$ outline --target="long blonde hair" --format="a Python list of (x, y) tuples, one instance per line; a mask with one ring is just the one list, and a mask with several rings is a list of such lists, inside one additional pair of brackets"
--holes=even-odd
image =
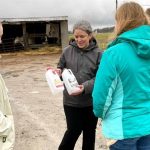
[(149, 23), (150, 25), (150, 8), (148, 8), (145, 12)]
[(146, 9), (146, 13), (150, 18), (150, 8), (148, 8)]
[(143, 9), (138, 3), (132, 2), (127, 2), (123, 4), (118, 8), (118, 9), (116, 13), (115, 19), (116, 19), (115, 33), (116, 35), (117, 36), (124, 32), (132, 29), (137, 27), (141, 25), (148, 24), (148, 21), (146, 17), (145, 13)]

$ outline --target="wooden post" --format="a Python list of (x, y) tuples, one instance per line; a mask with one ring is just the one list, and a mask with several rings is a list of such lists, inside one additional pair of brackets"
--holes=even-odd
[(27, 38), (26, 28), (26, 24), (25, 21), (22, 25), (23, 31), (23, 37), (24, 45), (24, 49), (27, 49), (28, 45)]
[(69, 42), (68, 35), (68, 21), (66, 20), (64, 20), (60, 22), (61, 34), (61, 41), (62, 49), (63, 49), (67, 46)]
[(116, 0), (116, 11), (118, 7), (118, 0)]

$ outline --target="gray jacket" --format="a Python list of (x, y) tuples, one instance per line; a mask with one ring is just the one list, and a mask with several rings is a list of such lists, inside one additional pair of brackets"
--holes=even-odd
[(70, 96), (67, 91), (66, 88), (63, 93), (63, 97), (64, 105), (67, 105), (75, 107), (84, 107), (91, 106), (92, 104), (92, 92), (95, 78), (98, 67), (100, 61), (101, 55), (100, 49), (98, 48), (97, 43), (95, 39), (93, 39), (90, 43), (88, 47), (85, 49), (84, 50), (79, 48), (74, 40), (70, 41), (69, 46), (65, 48), (61, 56), (57, 67), (63, 70), (64, 68), (71, 69), (77, 80), (79, 84), (85, 85), (84, 86), (85, 91), (81, 94), (77, 96)]

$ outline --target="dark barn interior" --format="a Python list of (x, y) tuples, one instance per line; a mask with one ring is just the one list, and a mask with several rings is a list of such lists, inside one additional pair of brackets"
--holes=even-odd
[[(29, 48), (38, 48), (44, 45), (50, 45), (54, 44), (57, 45), (61, 45), (60, 30), (60, 22), (54, 21), (56, 22), (47, 22), (41, 21), (39, 22), (27, 22), (3, 24), (3, 29), (2, 44), (0, 44), (0, 52), (16, 51), (23, 50)], [(53, 34), (49, 33), (53, 30)]]
[(15, 37), (22, 37), (23, 35), (22, 29), (22, 25), (20, 24), (15, 24), (17, 25), (13, 24), (15, 25), (5, 24), (7, 25), (3, 25), (3, 33), (4, 33), (2, 37), (2, 44), (0, 44), (0, 50), (4, 52), (7, 51), (16, 50), (21, 49), (19, 50), (24, 49), (23, 45), (20, 43), (16, 43), (16, 44), (14, 43), (15, 39)]

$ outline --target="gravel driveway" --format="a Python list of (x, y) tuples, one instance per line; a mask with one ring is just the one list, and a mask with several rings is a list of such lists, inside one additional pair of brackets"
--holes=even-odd
[[(3, 54), (0, 59), (0, 63), (1, 73), (4, 78), (9, 91), (10, 100), (14, 117), (15, 123), (16, 137), (16, 141), (14, 150), (57, 150), (59, 144), (63, 136), (66, 127), (62, 104), (62, 94), (56, 95), (52, 95), (45, 79), (45, 72), (47, 67), (50, 66), (56, 67), (60, 54), (47, 54), (43, 55), (35, 54), (30, 55), (19, 53), (14, 53), (10, 54)], [(100, 133), (100, 129), (98, 126), (97, 130), (96, 141), (96, 150), (106, 150), (105, 141), (102, 137)], [(81, 143), (82, 135), (76, 145), (75, 150), (81, 150)]]

